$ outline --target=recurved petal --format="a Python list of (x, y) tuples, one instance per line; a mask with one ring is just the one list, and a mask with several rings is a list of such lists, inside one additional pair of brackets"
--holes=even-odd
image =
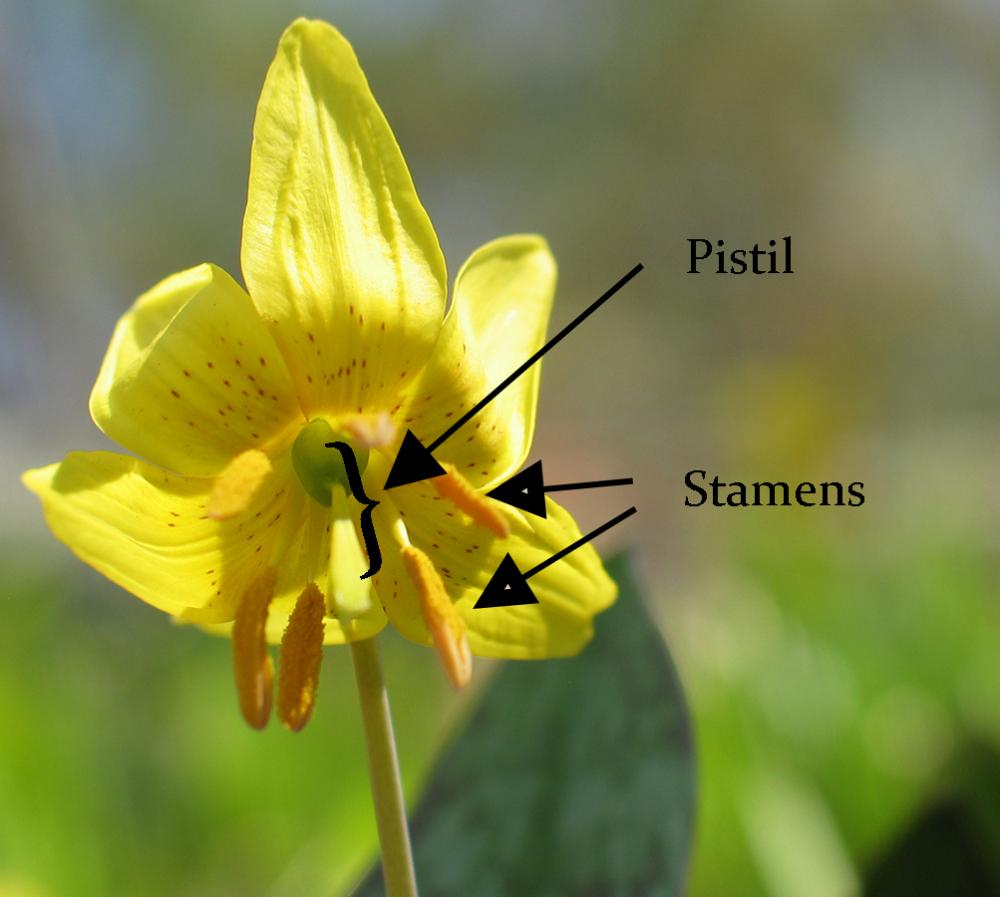
[[(426, 553), (438, 570), (448, 592), (468, 628), (469, 647), (475, 655), (525, 659), (572, 655), (579, 651), (591, 638), (593, 617), (612, 603), (618, 591), (592, 546), (587, 544), (529, 579), (539, 601), (537, 605), (477, 609), (473, 606), (507, 552), (524, 573), (580, 537), (580, 531), (570, 514), (553, 501), (547, 500), (547, 518), (543, 519), (510, 510), (511, 535), (499, 539), (439, 498), (428, 482), (396, 490), (391, 499), (401, 513), (410, 541)], [(393, 624), (409, 638), (427, 645), (429, 636), (421, 614), (420, 595), (401, 558), (397, 535), (397, 550), (383, 550), (383, 569), (376, 579), (376, 590)], [(400, 532), (392, 527), (391, 508), (382, 509), (380, 532)]]
[(286, 437), (290, 424), (302, 420), (291, 379), (281, 355), (247, 294), (220, 267), (204, 264), (169, 277), (141, 297), (119, 321), (90, 398), (91, 417), (106, 434), (126, 448), (167, 469), (195, 477), (220, 473), (235, 456), (250, 449), (263, 449)]
[[(544, 238), (531, 235), (515, 235), (494, 240), (474, 252), (460, 270), (455, 284), (453, 304), (446, 318), (438, 345), (420, 380), (410, 390), (404, 412), (405, 425), (423, 440), (433, 440), (543, 345), (556, 285), (556, 264)], [(525, 373), (442, 445), (435, 456), (450, 462), (477, 487), (494, 484), (519, 468), (529, 451), (533, 435), (540, 374), (540, 362)]]
[(224, 521), (210, 520), (205, 509), (214, 484), (208, 479), (183, 477), (166, 472), (135, 458), (106, 452), (70, 453), (63, 462), (24, 473), (23, 481), (40, 498), (47, 522), (55, 535), (81, 559), (115, 583), (155, 607), (174, 615), (196, 610), (202, 620), (231, 620), (244, 593), (269, 563), (280, 529), (277, 524), (286, 508), (292, 479), (288, 462), (278, 466), (239, 517)]
[(242, 270), (255, 304), (273, 325), (272, 331), (290, 365), (306, 414), (391, 410), (401, 389), (420, 371), (437, 338), (444, 310), (446, 271), (437, 238), (416, 193), (398, 145), (370, 90), (350, 45), (330, 24), (299, 19), (285, 31), (265, 80), (256, 115), (242, 249)]

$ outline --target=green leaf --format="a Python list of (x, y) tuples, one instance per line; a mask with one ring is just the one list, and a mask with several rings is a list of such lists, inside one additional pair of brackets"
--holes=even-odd
[[(412, 830), (420, 893), (425, 897), (669, 897), (682, 894), (692, 829), (695, 775), (689, 720), (678, 678), (661, 637), (644, 610), (630, 563), (621, 557), (608, 566), (621, 587), (619, 601), (597, 619), (595, 640), (576, 659), (508, 663), (497, 673), (468, 724), (440, 760), (413, 819)], [(380, 868), (375, 866), (354, 897), (377, 897), (384, 894)]]

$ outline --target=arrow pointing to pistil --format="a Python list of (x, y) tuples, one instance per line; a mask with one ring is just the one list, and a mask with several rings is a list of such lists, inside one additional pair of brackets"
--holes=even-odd
[(425, 447), (411, 431), (407, 430), (386, 480), (384, 488), (387, 490), (395, 487), (444, 475), (446, 471), (434, 458), (429, 449)]
[(639, 273), (643, 270), (642, 264), (637, 264), (594, 302), (515, 370), (467, 412), (461, 416), (439, 436), (426, 446), (408, 429), (386, 480), (384, 488), (389, 489), (442, 475), (446, 472), (433, 457), (432, 453), (495, 398), (530, 368)]
[(539, 603), (527, 580), (634, 514), (638, 510), (633, 506), (559, 551), (554, 555), (527, 571), (522, 573), (509, 553), (505, 555), (474, 606), (475, 609), (491, 608)]
[(633, 484), (633, 478), (623, 478), (584, 482), (545, 485), (543, 477), (542, 461), (539, 460), (485, 494), (491, 498), (537, 516), (547, 517), (544, 493), (599, 488)]

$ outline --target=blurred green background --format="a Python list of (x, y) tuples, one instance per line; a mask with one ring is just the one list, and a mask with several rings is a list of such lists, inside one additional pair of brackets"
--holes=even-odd
[[(87, 416), (87, 397), (115, 321), (139, 293), (169, 273), (209, 259), (236, 273), (254, 102), (282, 28), (299, 13), (330, 19), (350, 38), (395, 131), (454, 273), (471, 249), (499, 234), (530, 229), (548, 236), (562, 268), (554, 325), (559, 326), (639, 260), (642, 277), (546, 361), (535, 455), (558, 480), (634, 475), (640, 515), (600, 544), (638, 542), (652, 602), (689, 694), (699, 751), (700, 803), (690, 894), (784, 897), (944, 893), (921, 868), (944, 869), (953, 894), (984, 893), (1000, 871), (1000, 679), (998, 377), (1000, 232), (1000, 6), (990, 0), (675, 2), (384, 0), (362, 4), (124, 0), (0, 0), (0, 427), (3, 498), (0, 508), (0, 896), (330, 894), (364, 872), (373, 831), (349, 663), (344, 652), (329, 652), (315, 722), (301, 735), (250, 733), (237, 716), (227, 644), (171, 625), (78, 563), (50, 537), (17, 474), (76, 449), (107, 447)], [(411, 795), (460, 710), (429, 654), (390, 637), (385, 649)], [(684, 508), (683, 474), (697, 467), (726, 479), (863, 480), (867, 502), (861, 509)], [(795, 276), (686, 276), (688, 236), (742, 245), (792, 234)], [(609, 490), (569, 500), (585, 529), (615, 514), (629, 497)]]

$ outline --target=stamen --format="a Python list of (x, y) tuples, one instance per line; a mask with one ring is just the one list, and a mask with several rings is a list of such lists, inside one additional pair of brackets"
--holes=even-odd
[(269, 568), (247, 588), (237, 612), (232, 631), (233, 654), (235, 679), (242, 713), (248, 724), (255, 729), (263, 729), (270, 715), (272, 700), (273, 663), (267, 647), (265, 627), (270, 603), (274, 594), (276, 575), (273, 568)]
[(240, 454), (231, 462), (217, 479), (206, 507), (206, 514), (214, 520), (224, 520), (236, 516), (248, 507), (254, 495), (271, 471), (271, 464), (267, 454), (258, 450), (249, 450)]
[(386, 411), (365, 415), (359, 415), (344, 421), (343, 425), (354, 438), (358, 444), (366, 448), (382, 448), (392, 444), (396, 435), (396, 428), (390, 416)]
[(316, 583), (309, 583), (300, 595), (286, 627), (281, 643), (278, 715), (284, 725), (293, 732), (301, 730), (310, 719), (314, 706), (322, 657), (324, 629), (325, 601)]
[(509, 523), (502, 513), (483, 496), (475, 490), (469, 482), (450, 464), (444, 464), (448, 475), (437, 477), (431, 480), (440, 495), (451, 502), (479, 525), (487, 529), (499, 538), (506, 538), (510, 532)]
[(405, 566), (419, 593), (423, 618), (431, 634), (437, 652), (446, 674), (453, 687), (459, 689), (467, 685), (471, 678), (472, 664), (466, 633), (466, 625), (448, 596), (441, 578), (429, 557), (417, 547), (410, 545), (402, 547), (401, 551)]

